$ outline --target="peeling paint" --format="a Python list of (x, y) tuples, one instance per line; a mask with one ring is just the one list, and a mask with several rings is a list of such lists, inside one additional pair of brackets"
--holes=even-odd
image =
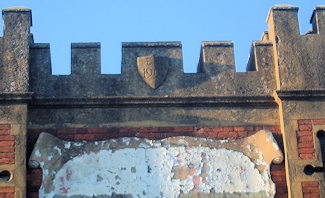
[(273, 144), (277, 145), (273, 140), (272, 134), (266, 131), (261, 131), (250, 137), (238, 140), (222, 141), (188, 137), (174, 137), (158, 141), (136, 138), (124, 138), (98, 142), (66, 142), (45, 133), (41, 134), (29, 161), (37, 161), (43, 170), (43, 177), (42, 186), (39, 191), (39, 197), (74, 196), (86, 196), (90, 197), (101, 196), (128, 195), (134, 197), (176, 197), (197, 194), (220, 194), (224, 193), (233, 194), (253, 194), (271, 197), (275, 196), (275, 187), (270, 175), (270, 165), (276, 157), (280, 163), (283, 159), (283, 155)]

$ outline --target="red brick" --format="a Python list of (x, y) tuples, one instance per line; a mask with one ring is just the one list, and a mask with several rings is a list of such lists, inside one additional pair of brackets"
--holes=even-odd
[(42, 182), (41, 180), (34, 180), (30, 182), (31, 187), (32, 186), (36, 186), (37, 187), (41, 186)]
[(281, 130), (276, 130), (278, 131), (271, 131), (274, 136), (277, 135), (281, 135), (282, 138), (282, 135)]
[(4, 136), (0, 136), (0, 141), (11, 141), (15, 140), (15, 136), (11, 135), (6, 135)]
[(247, 131), (254, 131), (254, 127), (252, 126), (246, 126), (245, 129)]
[(246, 130), (246, 127), (244, 126), (235, 126), (234, 129), (234, 131), (241, 131), (241, 132)]
[(139, 131), (141, 133), (148, 133), (149, 132), (149, 128), (140, 128)]
[(15, 145), (15, 141), (4, 141), (0, 142), (0, 147), (10, 147)]
[(259, 131), (263, 129), (263, 126), (254, 126), (254, 131)]
[(285, 176), (286, 174), (285, 175), (285, 170), (271, 170), (271, 173), (272, 177), (275, 176)]
[(276, 186), (276, 193), (279, 194), (287, 193), (288, 191), (287, 192), (287, 187), (280, 187)]
[(275, 182), (276, 186), (279, 187), (286, 187), (287, 185), (288, 184), (284, 181), (279, 181)]
[(244, 131), (246, 132), (238, 132), (238, 136), (239, 138), (243, 138), (248, 137), (248, 132)]
[(224, 127), (224, 131), (228, 132), (229, 131), (234, 131), (234, 127)]
[(273, 183), (274, 181), (275, 183), (279, 181), (283, 181), (283, 177), (279, 175), (274, 175), (276, 176), (272, 176)]
[(211, 139), (217, 139), (218, 137), (218, 133), (216, 132), (208, 132), (208, 138)]
[(4, 129), (2, 130), (0, 130), (0, 135), (10, 135), (10, 130)]
[(57, 129), (57, 133), (63, 133), (67, 134), (72, 133), (73, 134), (77, 133), (77, 129)]
[(205, 132), (204, 128), (202, 127), (194, 127), (194, 132), (201, 132), (201, 133)]
[(42, 180), (42, 175), (38, 174), (29, 174), (25, 177), (27, 177), (27, 180)]
[(1, 147), (0, 149), (0, 153), (13, 153), (15, 151), (14, 148), (15, 147)]
[(306, 187), (302, 188), (303, 193), (318, 193), (319, 191), (319, 187), (317, 186), (318, 187), (311, 186), (310, 187)]
[(190, 133), (190, 136), (194, 137), (198, 137), (207, 138), (209, 134), (208, 133), (196, 132), (192, 132), (194, 133)]
[(306, 187), (318, 187), (319, 185), (320, 184), (316, 181), (311, 181), (309, 182), (303, 182), (301, 183), (303, 188)]
[(273, 132), (277, 131), (281, 131), (281, 127), (277, 125), (278, 126), (263, 126), (263, 129), (269, 130)]
[(15, 194), (13, 193), (8, 193), (6, 196), (6, 198), (15, 198)]
[(44, 130), (41, 129), (28, 129), (28, 134), (39, 134)]
[(284, 164), (272, 164), (271, 168), (271, 172), (274, 171), (285, 171), (285, 167)]
[(74, 137), (75, 139), (80, 140), (93, 140), (94, 139), (94, 135), (92, 134), (75, 134)]
[(0, 153), (0, 159), (3, 158), (7, 158), (14, 159), (15, 157), (15, 153)]
[(277, 193), (274, 197), (275, 198), (288, 198), (288, 194), (281, 194)]
[(67, 134), (61, 133), (63, 134), (57, 134), (57, 137), (64, 140), (74, 140), (74, 134)]
[(154, 133), (138, 133), (137, 132), (136, 137), (141, 138), (155, 139), (156, 138), (156, 134)]
[(254, 135), (257, 131), (249, 131), (248, 134), (248, 136), (250, 136)]
[(138, 133), (134, 132), (125, 132), (117, 134), (120, 136), (118, 137), (136, 137), (136, 134)]
[(302, 159), (315, 159), (315, 154), (299, 154), (299, 158)]
[(27, 197), (30, 198), (39, 198), (39, 194), (36, 192), (27, 192)]
[(15, 159), (0, 159), (0, 164), (15, 164)]
[(237, 132), (219, 132), (218, 134), (218, 138), (225, 139), (229, 139), (227, 138), (232, 139), (233, 139), (237, 138), (238, 134)]
[(313, 132), (311, 131), (297, 131), (297, 136), (313, 136)]
[(179, 133), (182, 132), (193, 132), (194, 131), (194, 127), (174, 127), (174, 131)]
[(120, 132), (120, 128), (113, 127), (111, 128), (107, 128), (107, 133), (119, 133)]
[(313, 148), (301, 148), (298, 150), (300, 154), (311, 154), (315, 153), (315, 149)]
[(174, 128), (172, 127), (159, 127), (159, 132), (173, 132), (174, 130)]
[(149, 130), (151, 133), (158, 132), (159, 132), (159, 129), (156, 127), (150, 127)]
[(304, 193), (304, 198), (320, 198), (320, 194), (318, 193)]
[(190, 133), (178, 133), (172, 132), (174, 133), (166, 133), (166, 138), (170, 137), (181, 136), (189, 136)]
[(0, 129), (9, 129), (10, 130), (11, 129), (11, 125), (9, 124), (0, 124)]
[(312, 129), (312, 125), (299, 125), (299, 130), (302, 131), (311, 131)]
[(155, 139), (162, 139), (166, 138), (166, 134), (164, 133), (155, 133)]
[(101, 133), (97, 133), (93, 134), (94, 136), (93, 140), (98, 141), (110, 139), (111, 137), (110, 138), (107, 134)]
[(313, 125), (321, 125), (325, 124), (325, 120), (323, 119), (315, 119), (317, 120), (313, 120), (311, 121)]
[(133, 128), (120, 128), (120, 132), (123, 133), (127, 133), (125, 132), (129, 133), (132, 132), (130, 133), (135, 133), (139, 132), (139, 128), (135, 127)]
[(107, 128), (89, 128), (88, 131), (90, 133), (107, 133), (108, 129), (107, 131)]
[(304, 142), (309, 142), (309, 143), (313, 142), (313, 136), (302, 136), (298, 138), (298, 141), (299, 143)]
[(310, 125), (311, 124), (311, 120), (298, 120), (298, 124), (301, 125)]
[[(87, 128), (78, 128), (76, 132), (78, 134), (85, 134), (89, 133), (89, 129)], [(59, 132), (58, 131), (58, 133), (59, 133)]]
[(224, 131), (224, 127), (204, 127), (204, 131), (207, 132), (217, 132)]
[(40, 168), (36, 168), (38, 169), (28, 169), (29, 173), (32, 174), (37, 174), (42, 175), (42, 169)]
[(312, 142), (308, 142), (310, 143), (300, 143), (298, 144), (298, 148), (314, 148), (314, 143)]
[(6, 188), (0, 187), (0, 193), (14, 193), (15, 191), (15, 189), (13, 188)]

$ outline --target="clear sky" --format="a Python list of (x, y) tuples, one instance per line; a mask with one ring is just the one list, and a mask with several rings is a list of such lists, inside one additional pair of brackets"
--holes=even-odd
[(256, 40), (260, 40), (263, 32), (269, 28), (266, 21), (270, 8), (275, 5), (294, 5), (300, 8), (298, 13), (301, 35), (313, 27), (309, 23), (314, 7), (320, 5), (325, 5), (325, 0), (291, 0), (283, 1), (271, 0), (267, 1), (259, 0), (238, 1), (204, 0), (150, 0), (63, 0), (1, 0), (0, 5), (1, 9), (17, 6), (22, 6), (32, 9), (33, 25), (31, 31), (34, 35), (35, 43), (51, 43), (52, 74), (70, 74), (70, 54), (72, 42), (101, 42), (101, 57), (102, 73), (106, 74), (113, 73), (120, 73), (121, 67), (121, 47), (124, 42), (181, 41), (183, 46), (184, 70), (187, 74), (196, 72), (202, 41), (233, 41), (235, 48), (236, 70), (241, 72), (246, 70), (246, 65), (252, 42)]

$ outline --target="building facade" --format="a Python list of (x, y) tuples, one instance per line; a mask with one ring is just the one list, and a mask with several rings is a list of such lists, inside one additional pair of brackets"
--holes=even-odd
[[(298, 17), (298, 8), (293, 6), (275, 6), (270, 9), (267, 21), (269, 29), (263, 33), (262, 40), (253, 42), (246, 72), (235, 73), (233, 42), (203, 42), (197, 74), (183, 73), (182, 46), (179, 42), (122, 43), (122, 74), (100, 74), (100, 43), (71, 43), (71, 75), (51, 75), (50, 45), (46, 43), (34, 43), (30, 28), (32, 24), (31, 10), (26, 8), (9, 8), (2, 11), (4, 26), (3, 37), (0, 38), (0, 197), (38, 197), (40, 187), (45, 185), (42, 169), (33, 167), (32, 161), (28, 167), (28, 162), (38, 138), (43, 131), (67, 142), (94, 141), (104, 141), (127, 137), (146, 138), (150, 140), (159, 140), (176, 136), (181, 136), (220, 140), (237, 140), (249, 138), (262, 129), (271, 131), (284, 155), (284, 162), (270, 165), (271, 178), (276, 185), (276, 197), (325, 197), (324, 169), (325, 135), (325, 6), (319, 6), (315, 8), (311, 18), (313, 28), (305, 35), (300, 35)], [(208, 194), (191, 194), (192, 197), (221, 197), (211, 190)], [(227, 197), (255, 197), (251, 193), (228, 194)], [(107, 197), (127, 197), (130, 195), (107, 195)]]

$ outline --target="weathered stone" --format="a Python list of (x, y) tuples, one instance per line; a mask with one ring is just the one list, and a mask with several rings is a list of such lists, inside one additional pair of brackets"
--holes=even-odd
[[(50, 44), (34, 43), (30, 30), (31, 22), (31, 10), (26, 8), (10, 8), (3, 10), (4, 32), (0, 40), (0, 148), (1, 157), (0, 172), (10, 172), (10, 178), (6, 181), (0, 179), (0, 196), (26, 197), (26, 150), (29, 155), (40, 130), (45, 128), (67, 139), (105, 139), (106, 135), (110, 137), (135, 136), (157, 139), (183, 134), (188, 136), (219, 138), (238, 138), (253, 134), (267, 125), (271, 125), (276, 138), (283, 139), (285, 158), (285, 174), (283, 165), (276, 166), (272, 176), (278, 183), (278, 196), (299, 197), (325, 197), (325, 174), (319, 170), (324, 167), (321, 144), (317, 134), (325, 129), (324, 103), (325, 93), (324, 67), (325, 63), (325, 17), (324, 6), (315, 7), (310, 23), (314, 27), (304, 35), (299, 34), (298, 7), (281, 5), (271, 8), (267, 21), (269, 29), (263, 33), (262, 40), (253, 42), (247, 66), (247, 72), (236, 72), (232, 42), (203, 42), (198, 67), (198, 73), (188, 74), (183, 72), (182, 44), (178, 42), (145, 42), (122, 43), (122, 73), (114, 75), (100, 74), (100, 43), (72, 43), (71, 48), (71, 75), (51, 75)], [(138, 68), (142, 57), (163, 58), (163, 63), (154, 61), (157, 68), (163, 65), (168, 65), (160, 77), (146, 83)], [(199, 165), (201, 172), (193, 177), (191, 168), (182, 166), (173, 169), (173, 180), (184, 181), (186, 177), (202, 183), (211, 177), (207, 163), (203, 162)], [(219, 193), (213, 188), (210, 192), (180, 193), (180, 197), (266, 197), (268, 193)], [(72, 163), (71, 159), (80, 160), (77, 155), (81, 150), (70, 150), (70, 154), (53, 163), (52, 169), (59, 171), (65, 164)], [(231, 141), (222, 144), (230, 147), (219, 148), (218, 152), (232, 152), (245, 157), (249, 155), (233, 144), (248, 140), (252, 137), (239, 140)], [(201, 149), (211, 152), (214, 148), (212, 142), (203, 144), (202, 139), (188, 138), (181, 138), (194, 144), (191, 151)], [(105, 150), (99, 150), (94, 143), (82, 143), (82, 152), (86, 150), (91, 152), (87, 157), (95, 156), (94, 152), (109, 152)], [(122, 138), (122, 143), (111, 149), (117, 152), (139, 152), (145, 148), (126, 148)], [(121, 193), (117, 192), (109, 195), (97, 195), (97, 197), (135, 197), (132, 193), (123, 193), (128, 189), (121, 189)], [(129, 177), (143, 171), (154, 171), (153, 166), (144, 170), (134, 165), (129, 167)], [(259, 156), (254, 153), (247, 157), (259, 172), (264, 170), (262, 166), (256, 165)], [(38, 189), (37, 180), (31, 180), (28, 191)], [(47, 143), (53, 147), (63, 142), (54, 138), (53, 142)], [(51, 181), (62, 181), (53, 175), (44, 179)], [(167, 147), (163, 145), (159, 149), (169, 149), (184, 148), (184, 146)], [(176, 138), (170, 138), (157, 143), (180, 141)], [(263, 153), (271, 156), (273, 150), (265, 149)], [(99, 173), (98, 182), (105, 181), (105, 177)], [(26, 149), (27, 128), (32, 132), (29, 136)], [(263, 158), (269, 165), (273, 158)], [(87, 195), (74, 195), (70, 197), (90, 197)], [(156, 187), (158, 182), (150, 182), (151, 187)], [(196, 145), (194, 140), (200, 140), (202, 145)], [(100, 132), (93, 134), (94, 128), (98, 128)], [(158, 155), (157, 160), (163, 159), (164, 155)], [(133, 137), (132, 141), (144, 141)], [(38, 162), (32, 162), (31, 166), (37, 166)], [(55, 195), (55, 197), (67, 197), (67, 195)], [(171, 188), (162, 193), (173, 192)], [(102, 130), (112, 132), (102, 134)], [(149, 191), (144, 196), (150, 197)], [(34, 177), (29, 175), (29, 181)], [(61, 145), (60, 150), (66, 149)], [(221, 145), (220, 141), (214, 145)], [(121, 146), (122, 150), (115, 150)], [(147, 70), (148, 75), (153, 73)]]
[(138, 69), (139, 73), (142, 78), (151, 88), (155, 89), (159, 87), (163, 82), (166, 79), (168, 71), (169, 65), (169, 60), (165, 58), (161, 57), (156, 57), (153, 55), (149, 55), (151, 56), (142, 57), (138, 57), (137, 60)]

